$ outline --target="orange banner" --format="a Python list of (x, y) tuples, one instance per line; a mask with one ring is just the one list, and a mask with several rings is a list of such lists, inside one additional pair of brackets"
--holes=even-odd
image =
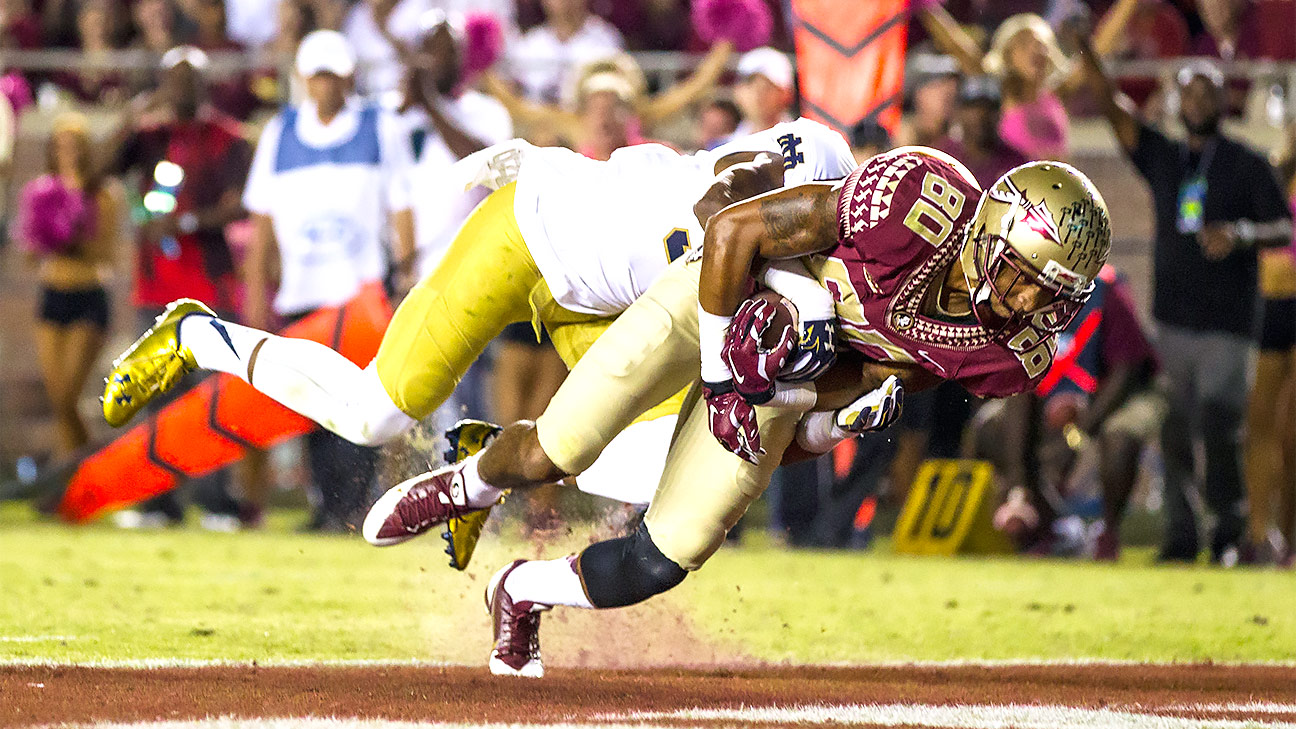
[(861, 121), (872, 119), (893, 133), (900, 119), (907, 38), (908, 0), (792, 0), (795, 42), (803, 116), (815, 119), (846, 134)]
[[(206, 475), (240, 459), (249, 447), (266, 448), (314, 429), (316, 424), (267, 398), (241, 380), (228, 375), (216, 374), (82, 462), (72, 477), (57, 513), (70, 522), (85, 522), (107, 511), (133, 504), (173, 489), (182, 479)], [(327, 344), (355, 363), (364, 367), (374, 357), (393, 312), (381, 285), (372, 284), (343, 306), (319, 310), (281, 331), (283, 335)]]

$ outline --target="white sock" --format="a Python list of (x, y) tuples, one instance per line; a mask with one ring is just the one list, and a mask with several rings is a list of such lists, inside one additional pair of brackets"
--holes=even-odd
[(260, 392), (348, 440), (361, 445), (379, 445), (408, 431), (418, 422), (399, 409), (387, 393), (373, 367), (363, 369), (325, 345), (308, 340), (283, 337), (206, 316), (192, 315), (181, 321), (180, 341), (190, 348), (200, 368), (227, 373), (250, 383)]
[(193, 314), (184, 318), (179, 325), (180, 342), (192, 351), (200, 368), (222, 372), (236, 376), (246, 381), (248, 377), (248, 361), (257, 345), (272, 335), (263, 331), (235, 324), (219, 319), (199, 314)]
[(557, 559), (544, 561), (527, 561), (515, 568), (507, 577), (503, 586), (514, 601), (528, 601), (547, 606), (561, 605), (589, 609), (594, 607), (586, 595), (574, 565), (575, 555)]
[(481, 453), (476, 453), (463, 461), (462, 475), (468, 504), (476, 508), (483, 508), (495, 504), (503, 493), (503, 490), (490, 485), (483, 480), (478, 469)]

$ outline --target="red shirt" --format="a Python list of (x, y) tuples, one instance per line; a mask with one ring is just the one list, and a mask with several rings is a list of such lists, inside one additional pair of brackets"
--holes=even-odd
[(839, 196), (839, 243), (824, 256), (812, 256), (813, 264), (835, 299), (843, 340), (869, 357), (879, 361), (917, 364), (940, 379), (956, 381), (978, 397), (1002, 397), (1026, 391), (1048, 371), (1057, 340), (1026, 325), (1001, 342), (975, 321), (951, 322), (927, 316), (919, 310), (926, 294), (956, 262), (962, 248), (961, 230), (973, 216), (981, 190), (946, 162), (924, 154), (895, 152), (874, 157), (848, 175)]
[[(131, 135), (118, 154), (116, 166), (119, 172), (137, 171), (141, 174), (137, 192), (141, 198), (155, 187), (153, 176), (156, 165), (163, 159), (174, 163), (184, 171), (184, 180), (177, 194), (176, 216), (214, 207), (228, 191), (240, 191), (245, 181), (251, 157), (251, 147), (244, 138), (240, 123), (215, 111), (205, 109), (194, 119), (137, 130)], [(228, 310), (234, 307), (235, 280), (233, 260), (222, 230), (211, 229), (177, 236), (178, 250), (169, 255), (158, 246), (141, 239), (133, 299), (136, 306), (162, 306), (177, 298), (197, 298), (216, 308)]]

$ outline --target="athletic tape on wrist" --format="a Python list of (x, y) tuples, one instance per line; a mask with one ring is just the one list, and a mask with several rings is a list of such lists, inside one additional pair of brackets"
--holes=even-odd
[(732, 379), (732, 374), (721, 355), (731, 317), (712, 314), (704, 310), (699, 303), (698, 309), (699, 325), (699, 337), (701, 360), (701, 377), (704, 382), (717, 383)]

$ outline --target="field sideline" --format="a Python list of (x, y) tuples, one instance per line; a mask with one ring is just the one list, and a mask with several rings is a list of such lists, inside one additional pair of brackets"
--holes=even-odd
[(101, 524), (78, 529), (38, 520), (23, 506), (0, 507), (0, 727), (117, 726), (135, 729), (392, 729), (525, 726), (534, 729), (844, 726), (949, 728), (1296, 729), (1296, 658), (1295, 581), (1280, 571), (1153, 567), (1145, 550), (1116, 565), (1001, 559), (917, 559), (880, 550), (865, 554), (785, 550), (754, 534), (742, 548), (726, 548), (702, 571), (663, 598), (630, 609), (601, 612), (559, 610), (546, 616), (543, 637), (548, 675), (539, 681), (490, 677), (483, 665), (492, 639), (480, 592), (495, 567), (513, 557), (560, 555), (589, 541), (583, 525), (548, 547), (507, 535), (486, 542), (468, 573), (450, 571), (434, 537), (387, 550), (370, 548), (357, 538), (293, 534), (297, 513), (280, 513), (264, 532), (234, 535), (198, 531), (122, 532)]
[[(551, 666), (633, 668), (652, 665), (875, 664), (880, 662), (1094, 660), (1154, 662), (1280, 662), (1294, 659), (1296, 583), (1288, 572), (1154, 567), (1147, 552), (1135, 553), (1119, 566), (1033, 560), (905, 558), (878, 551), (865, 554), (794, 551), (757, 543), (723, 552), (675, 591), (643, 606), (598, 614), (562, 609), (545, 617), (545, 656)], [(261, 533), (226, 535), (196, 529), (131, 534), (100, 525), (75, 529), (34, 519), (24, 506), (0, 508), (0, 580), (7, 598), (0, 606), (0, 663), (82, 663), (157, 660), (408, 662), (481, 666), (490, 644), (490, 628), (480, 600), (483, 586), (495, 568), (514, 556), (558, 555), (580, 547), (582, 527), (552, 548), (507, 538), (487, 541), (466, 574), (445, 567), (437, 538), (386, 549), (372, 549), (356, 538), (303, 536), (290, 532), (288, 515)]]

